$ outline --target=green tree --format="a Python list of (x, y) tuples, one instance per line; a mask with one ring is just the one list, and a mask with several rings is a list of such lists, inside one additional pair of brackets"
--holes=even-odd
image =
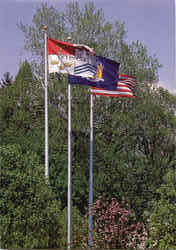
[(38, 124), (39, 124), (44, 113), (43, 110), (43, 102), (41, 98), (41, 89), (39, 86), (39, 82), (34, 76), (31, 69), (29, 64), (26, 60), (21, 66), (13, 84), (7, 88), (0, 89), (1, 102), (0, 109), (0, 118), (1, 130), (3, 134), (2, 142), (13, 140), (16, 144), (19, 139), (24, 140), (27, 133), (33, 128), (37, 129)]
[[(176, 212), (176, 175), (175, 168), (171, 168), (168, 172), (164, 177), (164, 182), (157, 191), (158, 195), (158, 199), (153, 201), (152, 212), (150, 216), (148, 224), (149, 228), (149, 243), (150, 247), (155, 247), (161, 249), (174, 249), (176, 246), (176, 220), (175, 216)], [(175, 162), (173, 162), (174, 167), (175, 166)]]
[[(102, 9), (96, 9), (92, 1), (88, 2), (82, 9), (76, 0), (75, 1), (68, 4), (63, 12), (56, 10), (52, 5), (42, 4), (36, 11), (33, 17), (32, 24), (28, 25), (21, 23), (18, 26), (24, 34), (25, 38), (25, 48), (35, 56), (35, 64), (39, 62), (42, 66), (43, 56), (43, 32), (41, 28), (43, 24), (47, 25), (49, 30), (49, 36), (59, 40), (67, 40), (68, 35), (72, 37), (72, 42), (86, 44), (94, 49), (96, 53), (105, 56), (115, 59), (121, 63), (121, 73), (132, 73), (136, 75), (138, 81), (152, 81), (158, 79), (158, 69), (160, 66), (156, 57), (148, 56), (146, 47), (137, 41), (130, 44), (126, 43), (125, 38), (127, 34), (125, 29), (125, 25), (118, 22), (111, 23), (106, 20)], [(50, 166), (51, 170), (50, 174), (51, 182), (56, 192), (59, 190), (62, 197), (62, 203), (66, 206), (66, 183), (67, 135), (67, 97), (66, 93), (67, 79), (63, 76), (57, 76), (51, 75), (49, 80), (50, 134)], [(87, 203), (88, 191), (89, 165), (89, 122), (89, 94), (86, 88), (82, 88), (78, 86), (72, 86), (72, 106), (73, 162), (73, 183), (76, 183), (73, 189), (73, 202), (83, 211)], [(108, 98), (95, 103), (94, 111), (95, 115), (95, 125), (100, 130), (99, 136), (103, 133), (108, 136), (107, 130), (111, 130), (111, 126), (110, 122), (102, 124), (108, 119), (114, 119), (113, 123), (119, 124), (121, 120), (119, 118), (116, 123), (115, 110), (115, 106), (117, 102), (120, 110), (125, 104), (127, 110), (129, 101), (124, 101), (124, 104), (118, 104), (122, 101), (112, 101)], [(101, 140), (99, 144), (95, 138), (95, 155), (95, 171), (97, 174), (102, 157), (103, 159), (103, 165), (108, 165), (111, 169), (111, 161), (107, 161), (106, 156), (110, 149), (107, 144), (104, 149), (100, 148)], [(118, 133), (118, 129), (113, 136), (115, 137)], [(108, 146), (108, 151), (103, 150)], [(102, 141), (103, 146), (106, 141)], [(97, 196), (98, 190), (95, 193)], [(38, 69), (41, 69), (39, 65)]]
[[(108, 111), (103, 112), (103, 108), (98, 111), (102, 113), (102, 119), (95, 130), (94, 151), (94, 190), (96, 197), (98, 193), (110, 200), (112, 196), (116, 198), (124, 196), (135, 211), (137, 216), (141, 217), (144, 212), (150, 210), (149, 201), (157, 197), (156, 190), (162, 184), (162, 176), (167, 172), (171, 162), (175, 159), (175, 133), (176, 121), (174, 113), (176, 102), (176, 98), (161, 88), (155, 91), (144, 85), (145, 90), (140, 89), (136, 94), (137, 96), (135, 100), (110, 99), (106, 99), (108, 103)], [(101, 102), (100, 98), (96, 98), (96, 102)]]
[(44, 166), (40, 165), (38, 155), (31, 151), (25, 151), (17, 144), (11, 144), (4, 146), (0, 146), (0, 166), (1, 172), (0, 195), (0, 218), (1, 222), (0, 226), (1, 244), (1, 248), (52, 248), (61, 247), (60, 239), (62, 238), (62, 222), (60, 218), (62, 215), (60, 202), (56, 200), (49, 186), (46, 185), (44, 177)]

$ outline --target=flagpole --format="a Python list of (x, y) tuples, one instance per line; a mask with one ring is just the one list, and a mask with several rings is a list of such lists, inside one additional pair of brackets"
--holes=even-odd
[[(72, 245), (72, 138), (71, 121), (71, 86), (72, 85), (68, 84), (68, 195), (67, 199), (68, 211), (68, 231), (67, 235), (68, 239), (68, 249), (71, 249)], [(68, 41), (69, 40), (72, 38), (68, 37)]]
[(49, 180), (49, 168), (48, 151), (48, 56), (47, 39), (47, 35), (48, 27), (46, 26), (43, 27), (44, 32), (45, 48), (45, 77), (44, 81), (45, 97), (45, 178), (47, 184)]
[(89, 236), (88, 243), (89, 247), (92, 247), (93, 242), (92, 235), (92, 228), (93, 230), (92, 223), (92, 216), (93, 198), (93, 96), (94, 95), (90, 94), (90, 159), (89, 176)]
[(176, 62), (176, 0), (174, 0), (174, 48), (173, 55), (174, 53), (173, 60), (173, 77), (174, 83), (175, 85), (176, 77), (176, 68), (175, 70)]
[(71, 247), (72, 241), (72, 165), (71, 148), (71, 87), (69, 83), (68, 86), (68, 249), (72, 248)]

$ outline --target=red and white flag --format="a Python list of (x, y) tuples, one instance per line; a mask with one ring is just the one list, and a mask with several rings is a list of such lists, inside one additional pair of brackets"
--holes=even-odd
[(100, 95), (114, 97), (118, 98), (119, 97), (124, 97), (135, 98), (136, 96), (134, 94), (134, 89), (136, 85), (136, 77), (132, 76), (124, 75), (120, 74), (119, 76), (119, 80), (117, 84), (117, 89), (113, 91), (108, 90), (99, 88), (91, 87), (90, 92), (93, 95)]
[(81, 44), (73, 44), (66, 42), (48, 38), (48, 59), (49, 73), (56, 73), (54, 72), (66, 74), (76, 75), (84, 77), (91, 77), (96, 73), (95, 60), (94, 54), (92, 49), (85, 45)]

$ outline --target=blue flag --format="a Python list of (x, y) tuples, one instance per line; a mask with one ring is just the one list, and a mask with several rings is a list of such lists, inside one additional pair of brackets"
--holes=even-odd
[(119, 80), (119, 73), (118, 75), (119, 70), (119, 66), (120, 64), (115, 61), (112, 60), (104, 57), (93, 55), (90, 56), (85, 58), (85, 61), (83, 57), (82, 59), (82, 63), (80, 63), (74, 67), (74, 72), (68, 75), (68, 80), (70, 84), (78, 84), (83, 85), (110, 90), (116, 90), (117, 88), (117, 83)]

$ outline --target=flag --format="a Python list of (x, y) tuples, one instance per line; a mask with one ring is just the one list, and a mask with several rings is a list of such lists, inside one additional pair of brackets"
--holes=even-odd
[(59, 73), (68, 74), (68, 80), (70, 84), (78, 84), (90, 86), (112, 90), (116, 90), (116, 84), (118, 81), (118, 75), (119, 63), (110, 59), (103, 57), (95, 55), (92, 49), (85, 45), (81, 44), (73, 44), (49, 38), (48, 41), (48, 57), (49, 73), (55, 73), (55, 72)]
[(99, 95), (115, 97), (124, 97), (135, 98), (136, 96), (134, 94), (134, 89), (136, 85), (136, 77), (132, 76), (124, 75), (120, 74), (119, 77), (119, 81), (116, 85), (116, 89), (115, 91), (111, 91), (99, 88), (91, 87), (90, 92), (91, 94), (95, 95)]
[[(92, 68), (94, 71), (92, 76), (84, 77), (77, 75), (73, 74), (70, 74), (68, 79), (70, 84), (78, 84), (90, 86), (98, 88), (101, 88), (111, 90), (115, 90), (116, 88), (116, 84), (118, 81), (118, 75), (119, 63), (104, 57), (94, 55), (94, 57), (95, 63)], [(82, 70), (82, 66), (78, 68), (78, 70)]]

